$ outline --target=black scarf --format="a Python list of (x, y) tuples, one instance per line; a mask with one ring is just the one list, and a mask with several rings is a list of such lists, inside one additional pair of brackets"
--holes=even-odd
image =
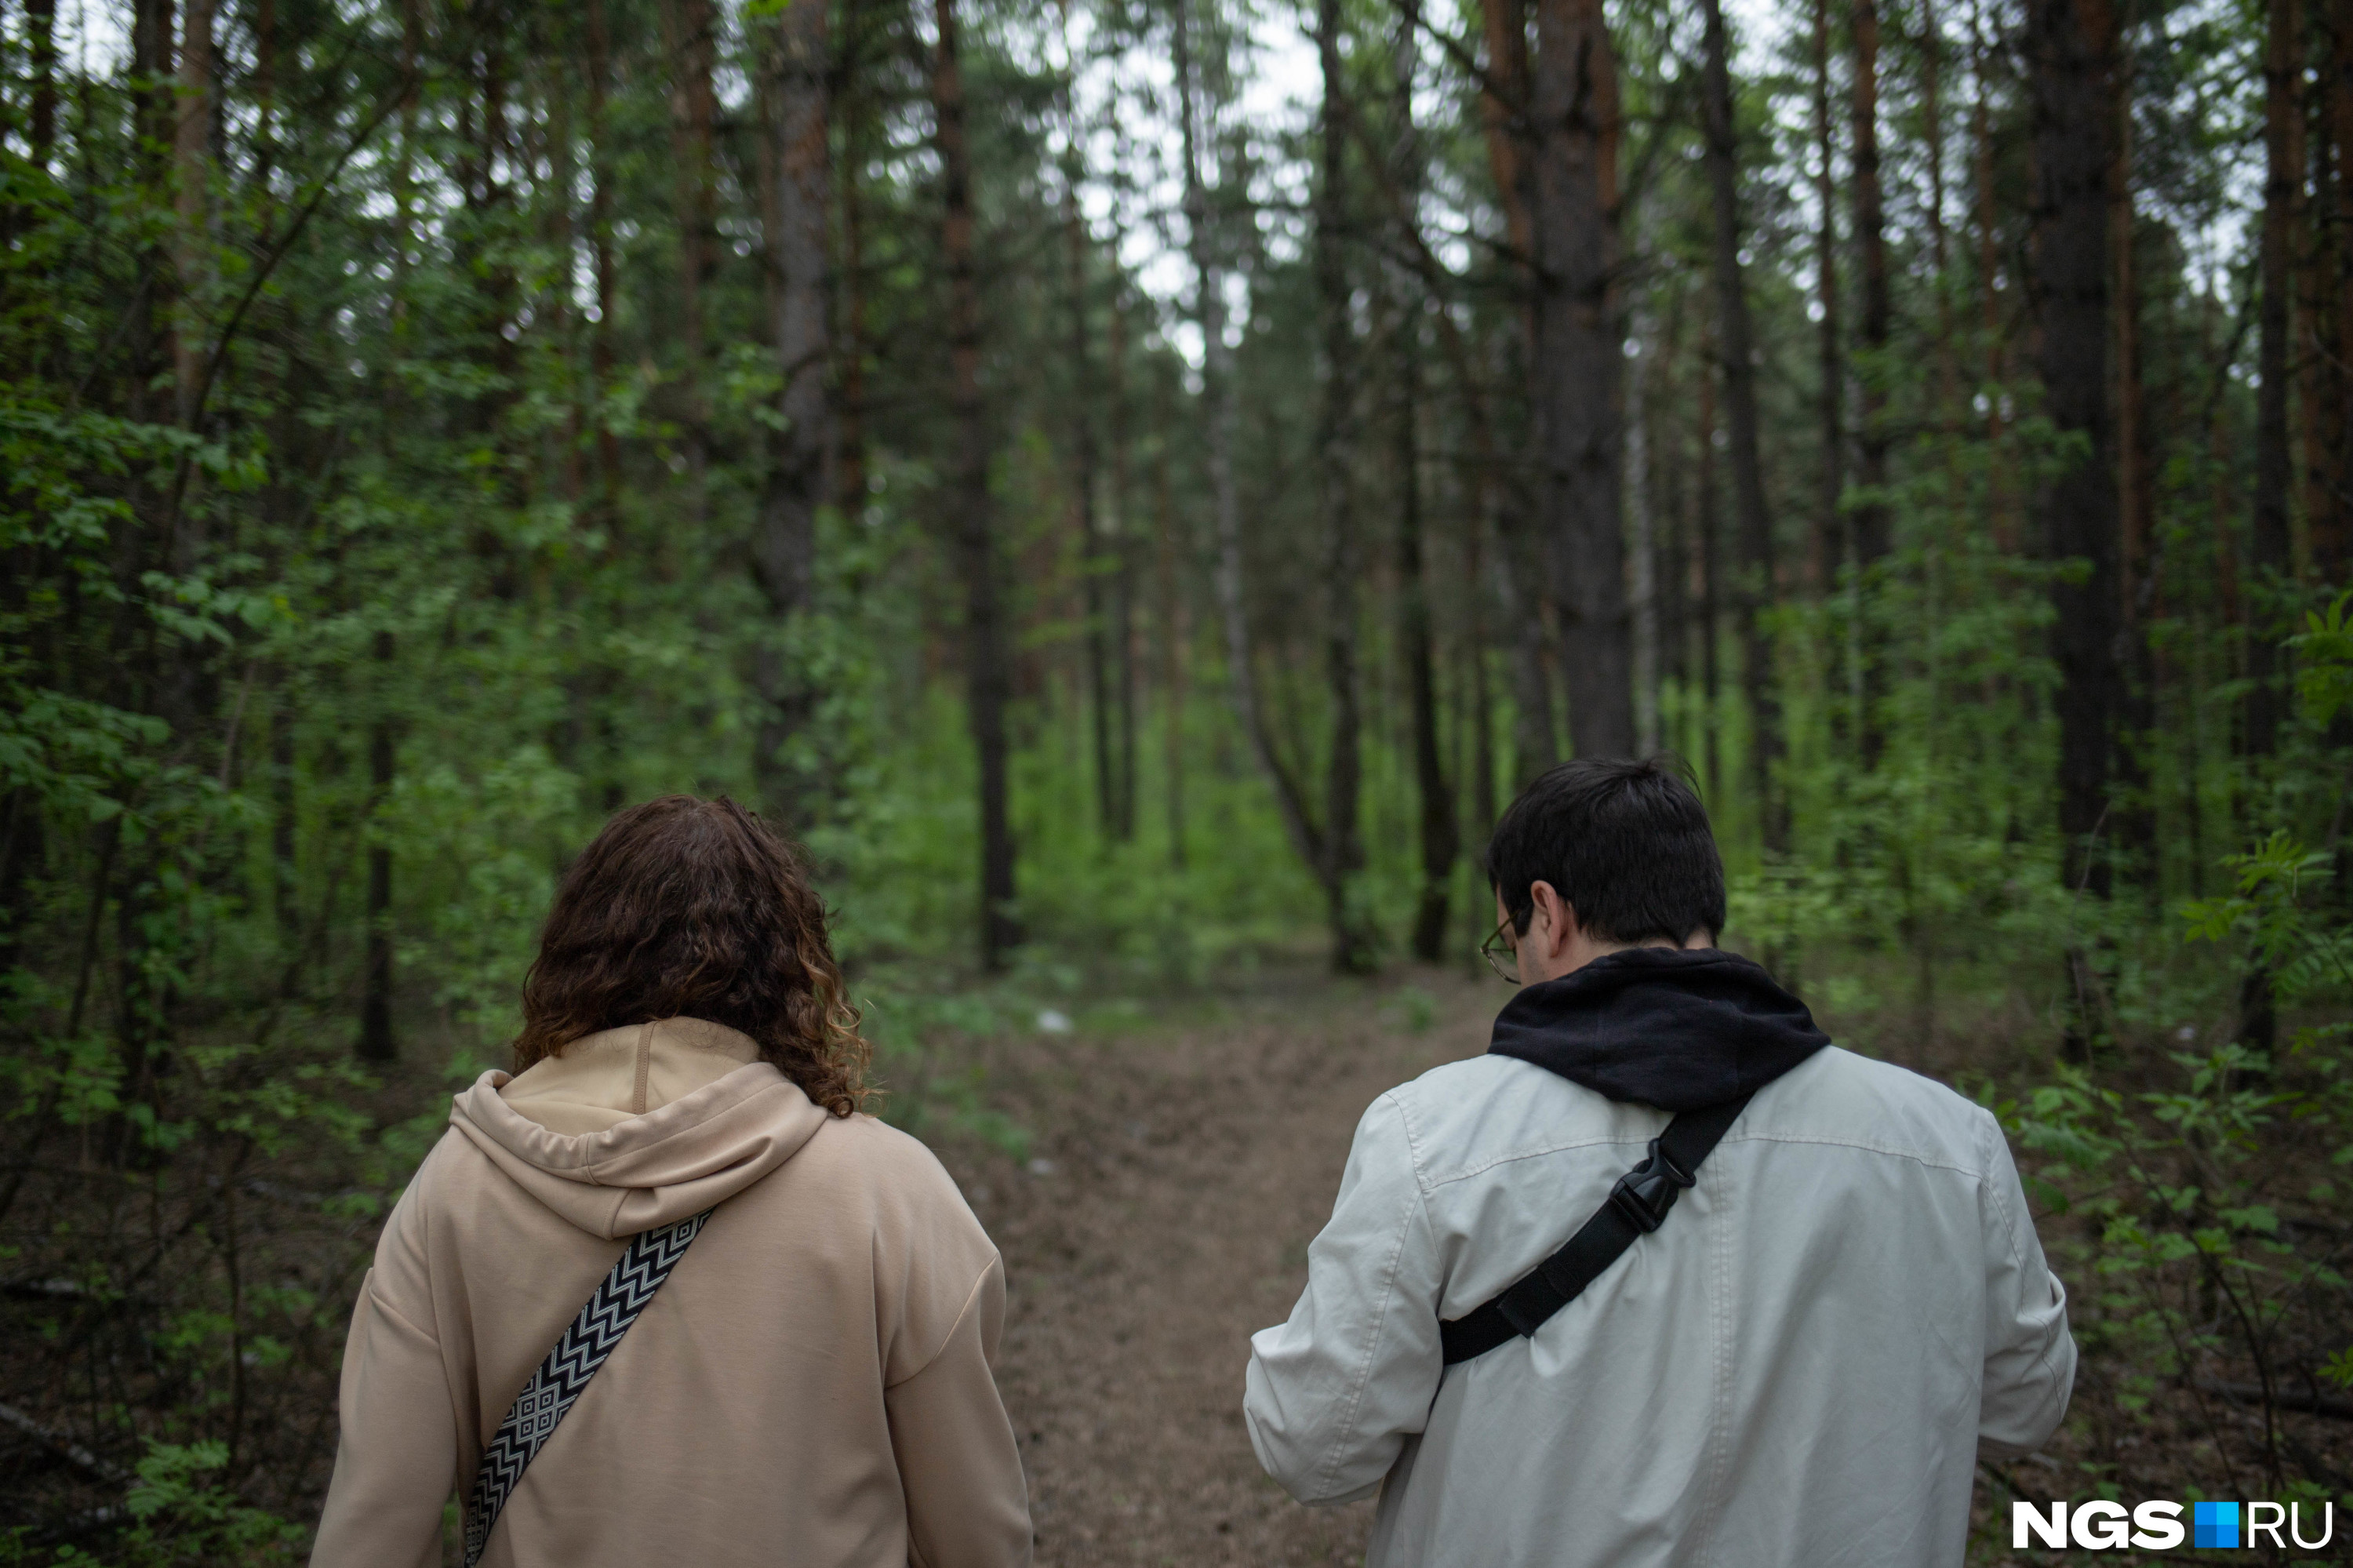
[(1640, 1102), (1674, 1112), (1717, 1104), (1760, 1088), (1830, 1043), (1803, 1003), (1778, 986), (1760, 965), (1723, 950), (1638, 948), (1609, 954), (1560, 978), (1525, 987), (1496, 1019), (1490, 1051), (1544, 1067), (1614, 1100)]

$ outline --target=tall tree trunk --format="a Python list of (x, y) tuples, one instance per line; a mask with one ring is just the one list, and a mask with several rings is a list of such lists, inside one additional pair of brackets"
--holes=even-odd
[(46, 169), (55, 141), (57, 102), (55, 22), (56, 0), (26, 0), (27, 52), (32, 76), (27, 129), (32, 162)]
[(383, 822), (395, 780), (396, 742), (390, 689), (396, 640), (390, 630), (377, 630), (374, 641), (376, 713), (371, 726), (369, 747), (371, 829), (368, 850), (363, 998), (355, 1054), (361, 1061), (388, 1063), (398, 1054), (391, 1017), (393, 959), (391, 922), (392, 858)]
[(2155, 863), (2157, 825), (2146, 753), (2155, 730), (2156, 671), (2149, 641), (2150, 613), (2155, 602), (2155, 524), (2141, 347), (2141, 289), (2134, 253), (2131, 80), (2127, 70), (2120, 69), (2116, 101), (2115, 155), (2109, 185), (2110, 241), (2115, 262), (2116, 490), (2119, 526), (2118, 602), (2122, 680), (2116, 766), (2123, 798), (2115, 812), (2115, 840), (2125, 865), (2153, 894), (2159, 885)]
[(1697, 369), (1700, 384), (1696, 399), (1698, 463), (1693, 545), (1699, 600), (1703, 709), (1701, 720), (1704, 776), (1710, 799), (1720, 800), (1724, 789), (1719, 741), (1720, 715), (1721, 524), (1718, 504), (1716, 449), (1718, 379), (1712, 332), (1704, 331)]
[[(677, 207), (681, 376), (681, 438), (692, 507), (699, 519), (708, 505), (710, 440), (708, 402), (704, 387), (706, 366), (705, 330), (706, 297), (715, 267), (715, 199), (712, 154), (716, 119), (714, 13), (712, 0), (664, 0), (663, 19), (669, 37), (675, 194)], [(825, 19), (794, 16), (788, 5), (779, 16), (783, 30), (824, 36)]]
[(1632, 625), (1632, 659), (1637, 754), (1647, 757), (1655, 753), (1660, 745), (1662, 659), (1657, 565), (1657, 536), (1650, 447), (1649, 387), (1651, 364), (1657, 351), (1656, 329), (1646, 310), (1637, 309), (1630, 329), (1631, 353), (1625, 423), (1625, 480), (1630, 536), (1630, 608)]
[(1180, 873), (1187, 868), (1184, 725), (1190, 630), (1178, 576), (1178, 518), (1174, 502), (1170, 458), (1175, 416), (1170, 376), (1155, 372), (1156, 425), (1164, 436), (1154, 448), (1154, 504), (1155, 525), (1155, 627), (1159, 640), (1159, 680), (1163, 724), (1164, 810), (1171, 869)]
[[(1071, 433), (1074, 511), (1081, 546), (1082, 577), (1085, 614), (1085, 651), (1099, 830), (1107, 842), (1119, 841), (1119, 787), (1114, 753), (1114, 701), (1109, 608), (1115, 546), (1105, 538), (1098, 506), (1100, 457), (1094, 412), (1099, 397), (1089, 335), (1086, 266), (1087, 236), (1079, 201), (1081, 135), (1066, 75), (1059, 90), (1066, 140), (1060, 172), (1062, 185), (1068, 353), (1076, 397), (1064, 420)], [(1063, 44), (1069, 49), (1067, 5), (1063, 12)]]
[(2254, 459), (2255, 474), (2247, 623), (2246, 750), (2255, 757), (2274, 752), (2286, 711), (2280, 649), (2280, 601), (2291, 584), (2292, 564), (2289, 504), (2293, 476), (2289, 433), (2290, 371), (2294, 329), (2293, 290), (2304, 173), (2301, 7), (2297, 0), (2268, 0), (2265, 63), (2266, 178), (2260, 249), (2259, 377)]
[(843, 122), (843, 147), (838, 179), (842, 228), (839, 278), (841, 343), (837, 357), (839, 391), (835, 438), (836, 505), (852, 520), (863, 517), (869, 500), (866, 369), (871, 340), (866, 250), (867, 213), (866, 177), (869, 139), (874, 120), (874, 94), (863, 87), (869, 11), (862, 0), (849, 0), (844, 10), (844, 40), (835, 61)]
[(1884, 737), (1877, 711), (1884, 687), (1883, 645), (1863, 583), (1892, 548), (1889, 501), (1888, 355), (1892, 319), (1878, 136), (1879, 22), (1876, 0), (1856, 0), (1852, 21), (1855, 48), (1855, 78), (1852, 87), (1853, 228), (1860, 277), (1858, 358), (1861, 362), (1856, 478), (1862, 495), (1850, 513), (1851, 556), (1859, 579), (1853, 598), (1855, 662), (1861, 680), (1860, 703), (1852, 720), (1867, 763), (1874, 767)]
[[(754, 655), (754, 687), (761, 703), (754, 764), (762, 796), (771, 810), (790, 821), (807, 812), (806, 780), (797, 778), (785, 754), (807, 716), (815, 694), (793, 665), (783, 629), (807, 607), (815, 573), (817, 512), (826, 499), (831, 410), (828, 394), (828, 206), (832, 178), (827, 132), (830, 86), (827, 5), (786, 6), (775, 24), (766, 88), (765, 240), (771, 342), (783, 384), (777, 426), (770, 430), (754, 546), (754, 573), (776, 624)], [(986, 502), (985, 454), (980, 493)]]
[[(1109, 637), (1113, 660), (1113, 700), (1115, 717), (1114, 772), (1118, 787), (1113, 800), (1113, 833), (1118, 842), (1131, 842), (1135, 833), (1137, 760), (1136, 669), (1134, 621), (1136, 542), (1129, 527), (1131, 493), (1129, 391), (1126, 364), (1129, 327), (1124, 281), (1115, 270), (1112, 282), (1111, 329), (1108, 339), (1106, 409), (1109, 425), (1110, 471), (1108, 482), (1112, 548)], [(1119, 238), (1115, 234), (1110, 254), (1119, 256)]]
[(1741, 267), (1736, 135), (1721, 0), (1705, 0), (1703, 108), (1714, 221), (1714, 275), (1741, 567), (1745, 581), (1736, 598), (1736, 615), (1742, 649), (1744, 694), (1751, 715), (1750, 773), (1765, 849), (1777, 856), (1788, 849), (1787, 813), (1779, 798), (1777, 773), (1783, 748), (1779, 705), (1775, 687), (1771, 642), (1762, 620), (1772, 606), (1775, 586), (1771, 524), (1763, 486), (1753, 332)]
[(2107, 251), (2107, 188), (2113, 148), (2115, 24), (2106, 0), (2030, 0), (2026, 36), (2035, 142), (2034, 291), (2046, 411), (2058, 432), (2083, 443), (2040, 496), (2045, 555), (2055, 562), (2082, 562), (2088, 571), (2052, 582), (2052, 651), (2060, 679), (2056, 705), (2061, 748), (2057, 783), (2067, 883), (2106, 895), (2111, 875), (2094, 842), (2105, 815), (2122, 693), (2115, 650), (2118, 635), (2117, 542), (2108, 346), (2112, 269)]
[[(1984, 36), (1981, 11), (1973, 0), (1971, 21), (1973, 97), (1971, 115), (1976, 188), (1977, 257), (1983, 339), (1983, 375), (1987, 387), (1986, 440), (1998, 453), (2003, 440), (2005, 423), (2000, 387), (2006, 375), (2001, 314), (1999, 220), (1996, 204), (1994, 144), (1988, 75), (1989, 53)], [(2006, 482), (1998, 460), (1988, 482), (1989, 527), (1996, 550), (2006, 555), (2017, 548)]]
[(1820, 503), (1809, 534), (1808, 567), (1810, 589), (1820, 597), (1835, 577), (1831, 549), (1843, 536), (1839, 506), (1845, 486), (1843, 412), (1846, 368), (1841, 324), (1836, 253), (1838, 245), (1834, 136), (1831, 109), (1830, 0), (1814, 0), (1813, 41), (1815, 79), (1813, 106), (1816, 154), (1815, 194), (1820, 217), (1816, 235), (1817, 298), (1821, 315), (1818, 326), (1818, 414), (1821, 469)]
[(1350, 310), (1351, 287), (1345, 253), (1345, 208), (1346, 87), (1340, 53), (1341, 0), (1318, 0), (1317, 43), (1324, 87), (1319, 126), (1319, 175), (1314, 196), (1314, 263), (1318, 300), (1324, 376), (1317, 435), (1319, 505), (1325, 532), (1324, 672), (1332, 711), (1318, 870), (1325, 895), (1335, 967), (1344, 972), (1366, 971), (1375, 962), (1371, 938), (1356, 903), (1356, 880), (1365, 863), (1359, 830), (1361, 754), (1356, 592), (1360, 567), (1352, 471), (1356, 434), (1356, 346)]
[(1007, 705), (1010, 695), (1011, 657), (989, 481), (990, 444), (980, 376), (980, 323), (973, 201), (955, 0), (934, 0), (936, 34), (931, 84), (944, 189), (942, 247), (947, 268), (952, 410), (956, 435), (951, 494), (957, 512), (956, 536), (965, 580), (969, 714), (979, 767), (981, 952), (984, 967), (999, 970), (1022, 935), (1015, 912), (1016, 861), (1008, 811)]
[(1620, 128), (1616, 70), (1600, 0), (1540, 0), (1531, 106), (1535, 127), (1535, 349), (1531, 365), (1540, 529), (1549, 548), (1572, 744), (1580, 758), (1626, 757), (1635, 747), (1620, 482), (1619, 395), (1621, 355), (1613, 286), (1620, 214), (1617, 163)]
[[(2338, 588), (2353, 582), (2353, 0), (2329, 0), (2327, 67), (2323, 94), (2324, 118), (2332, 149), (2332, 230), (2336, 243), (2324, 262), (2324, 273), (2332, 277), (2333, 362), (2327, 366), (2332, 418), (2324, 427), (2323, 450), (2315, 457), (2327, 478), (2328, 499), (2310, 521), (2309, 531), (2314, 573), (2321, 584)], [(2339, 874), (2338, 894), (2353, 894), (2353, 874)]]
[[(1527, 24), (1528, 0), (1483, 0), (1481, 9), (1486, 59), (1479, 112), (1490, 169), (1504, 208), (1516, 287), (1520, 333), (1498, 346), (1519, 377), (1534, 377), (1535, 326), (1535, 148), (1531, 145)], [(1493, 560), (1493, 589), (1501, 620), (1509, 628), (1514, 708), (1514, 782), (1523, 786), (1557, 760), (1540, 570), (1535, 568), (1544, 546), (1531, 535), (1525, 493), (1511, 476), (1491, 471), (1487, 476), (1492, 519), (1500, 547)]]
[(178, 421), (185, 427), (195, 419), (205, 346), (199, 327), (206, 289), (211, 132), (214, 116), (213, 0), (185, 0), (182, 9), (174, 135), (176, 232), (174, 248), (181, 315), (172, 333)]
[(607, 107), (611, 71), (611, 49), (604, 0), (585, 0), (586, 32), (588, 53), (588, 101), (591, 191), (589, 211), (589, 236), (596, 311), (589, 349), (600, 514), (607, 529), (616, 522), (621, 475), (618, 442), (604, 404), (613, 391), (617, 365), (615, 336), (618, 291), (613, 226), (614, 167)]
[[(1460, 845), (1459, 818), (1441, 760), (1429, 571), (1425, 558), (1420, 427), (1422, 417), (1422, 294), (1418, 280), (1400, 269), (1392, 275), (1398, 297), (1394, 419), (1398, 510), (1397, 548), (1398, 642), (1409, 701), (1418, 804), (1421, 880), (1411, 948), (1423, 962), (1439, 962), (1446, 945), (1451, 877)], [(1418, 42), (1408, 18), (1398, 26), (1392, 46), (1398, 132), (1392, 154), (1395, 183), (1408, 223), (1418, 225), (1424, 159), (1412, 113)]]

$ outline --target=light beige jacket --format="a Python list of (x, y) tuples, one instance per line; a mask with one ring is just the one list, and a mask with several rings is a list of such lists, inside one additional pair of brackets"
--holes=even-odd
[(989, 1370), (1003, 1318), (1004, 1287), (999, 1255), (942, 1167), (918, 1141), (864, 1115), (839, 1119), (816, 1107), (735, 1031), (682, 1018), (592, 1035), (515, 1077), (492, 1071), (455, 1100), (451, 1129), (426, 1160), (387, 1221), (351, 1327), (341, 1386), (342, 1444), (311, 1562), (319, 1568), (433, 1568), (441, 1563), (445, 1503), (470, 1493), (479, 1456), (519, 1390), (635, 1234), (717, 1205), (711, 1220), (525, 1472), (498, 1520), (483, 1561), (488, 1565), (921, 1565), (924, 1568), (998, 1568), (1029, 1563), (1031, 1537), (1021, 1459)]

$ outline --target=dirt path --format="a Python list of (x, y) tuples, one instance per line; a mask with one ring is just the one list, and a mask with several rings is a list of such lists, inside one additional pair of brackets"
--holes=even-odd
[(998, 1044), (988, 1060), (988, 1097), (1033, 1129), (1032, 1167), (943, 1138), (935, 1142), (1007, 1257), (1011, 1298), (998, 1375), (1029, 1464), (1040, 1564), (1291, 1564), (1359, 1561), (1371, 1504), (1311, 1510), (1295, 1504), (1259, 1470), (1239, 1410), (1249, 1333), (1285, 1318), (1303, 1280), (1306, 1245), (1329, 1213), (1356, 1119), (1378, 1093), (1441, 1062), (1479, 1052), (1498, 1001), (1465, 981), (1424, 974), (1378, 991), (1314, 982), (1144, 1025)]

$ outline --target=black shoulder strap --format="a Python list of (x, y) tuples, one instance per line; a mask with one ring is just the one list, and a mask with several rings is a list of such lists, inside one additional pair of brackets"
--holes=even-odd
[(1744, 1097), (1677, 1115), (1650, 1147), (1646, 1160), (1620, 1177), (1604, 1205), (1556, 1252), (1505, 1291), (1461, 1318), (1440, 1322), (1444, 1362), (1450, 1365), (1477, 1357), (1519, 1335), (1530, 1336), (1616, 1261), (1640, 1236), (1658, 1228), (1682, 1190), (1693, 1186), (1698, 1168), (1752, 1097)]
[(482, 1455), (467, 1511), (465, 1568), (476, 1568), (496, 1520), (531, 1461), (661, 1287), (713, 1211), (708, 1209), (674, 1224), (640, 1233), (632, 1241), (524, 1385)]

